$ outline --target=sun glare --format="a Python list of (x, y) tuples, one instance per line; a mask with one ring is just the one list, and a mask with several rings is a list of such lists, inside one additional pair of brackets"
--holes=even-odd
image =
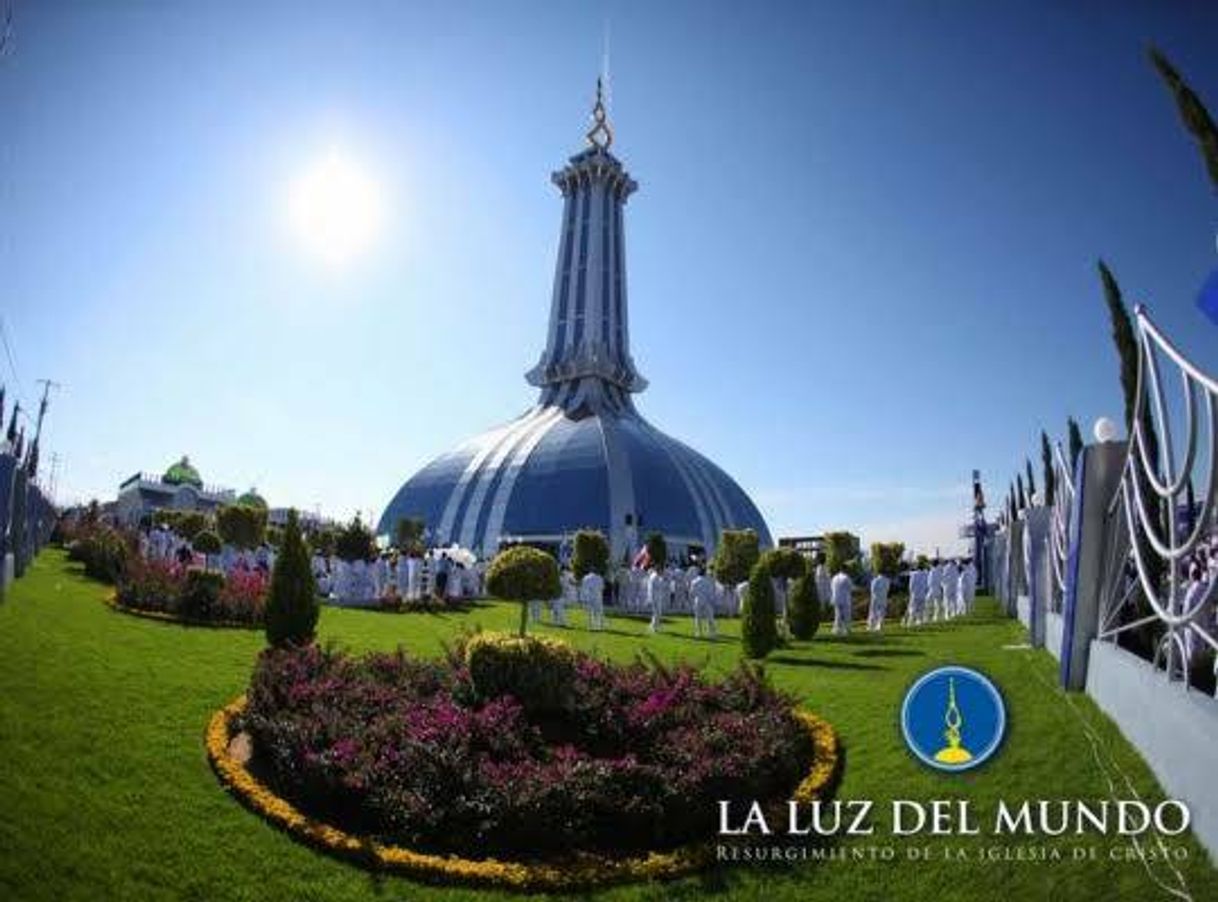
[(379, 233), (383, 218), (381, 187), (361, 165), (338, 151), (332, 150), (302, 173), (292, 184), (289, 202), (289, 214), (292, 231), (301, 245), (310, 255), (331, 266), (341, 266), (355, 259), (369, 248)]

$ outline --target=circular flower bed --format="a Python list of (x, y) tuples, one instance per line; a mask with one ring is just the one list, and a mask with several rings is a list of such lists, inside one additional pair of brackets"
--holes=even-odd
[[(217, 714), (208, 733), (209, 754), (218, 772), (238, 795), (275, 822), (332, 851), (418, 875), (536, 889), (682, 874), (709, 862), (708, 842), (716, 836), (719, 801), (782, 803), (789, 798), (811, 799), (826, 790), (837, 769), (836, 739), (825, 722), (792, 710), (791, 701), (744, 668), (719, 684), (706, 683), (692, 668), (608, 664), (544, 640), (477, 635), (439, 662), (411, 661), (402, 652), (357, 658), (315, 646), (262, 653), (247, 698)], [(235, 747), (253, 748), (248, 763)]]

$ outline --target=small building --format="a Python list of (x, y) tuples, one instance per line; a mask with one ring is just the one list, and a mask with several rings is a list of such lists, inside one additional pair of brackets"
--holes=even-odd
[(777, 543), (779, 548), (790, 548), (807, 557), (814, 557), (822, 552), (824, 548), (824, 538), (821, 534), (812, 536), (800, 536), (780, 537)]
[(184, 456), (174, 463), (160, 476), (145, 472), (137, 472), (120, 484), (115, 505), (115, 518), (119, 524), (135, 526), (146, 516), (160, 509), (211, 512), (222, 505), (234, 503), (236, 496), (234, 490), (205, 485), (198, 471), (190, 462), (188, 457)]

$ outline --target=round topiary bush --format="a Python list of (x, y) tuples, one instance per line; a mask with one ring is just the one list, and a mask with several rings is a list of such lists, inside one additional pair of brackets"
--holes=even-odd
[(485, 701), (511, 695), (529, 712), (550, 713), (568, 710), (572, 702), (572, 686), (575, 674), (575, 655), (567, 644), (555, 639), (481, 632), (465, 643), (464, 657), (476, 695)]
[(206, 555), (212, 555), (219, 554), (222, 549), (222, 543), (218, 534), (212, 530), (206, 529), (197, 533), (194, 537), (191, 544), (194, 550), (199, 553)]
[(807, 572), (807, 564), (803, 555), (791, 548), (775, 548), (766, 552), (763, 556), (771, 576), (779, 579), (792, 580), (804, 576)]
[(774, 591), (770, 573), (763, 559), (753, 567), (749, 577), (748, 587), (741, 611), (741, 633), (744, 655), (749, 658), (758, 659), (763, 658), (778, 645)]
[(788, 603), (788, 624), (792, 634), (796, 639), (811, 640), (819, 628), (821, 617), (821, 604), (815, 578), (810, 574), (795, 579), (791, 585)]
[(518, 546), (501, 551), (492, 561), (486, 572), (486, 589), (492, 597), (519, 603), (521, 607), (519, 635), (524, 637), (527, 627), (527, 603), (534, 600), (542, 601), (558, 597), (561, 591), (560, 574), (556, 560), (550, 554), (528, 546)]

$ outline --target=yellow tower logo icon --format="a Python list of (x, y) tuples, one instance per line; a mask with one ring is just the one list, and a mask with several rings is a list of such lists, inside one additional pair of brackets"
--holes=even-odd
[(946, 728), (943, 735), (948, 744), (934, 755), (936, 761), (947, 764), (962, 764), (972, 760), (972, 754), (963, 746), (961, 728), (964, 722), (962, 714), (957, 703), (955, 691), (955, 681), (952, 677), (949, 681), (949, 692), (947, 709), (945, 715), (945, 724)]

